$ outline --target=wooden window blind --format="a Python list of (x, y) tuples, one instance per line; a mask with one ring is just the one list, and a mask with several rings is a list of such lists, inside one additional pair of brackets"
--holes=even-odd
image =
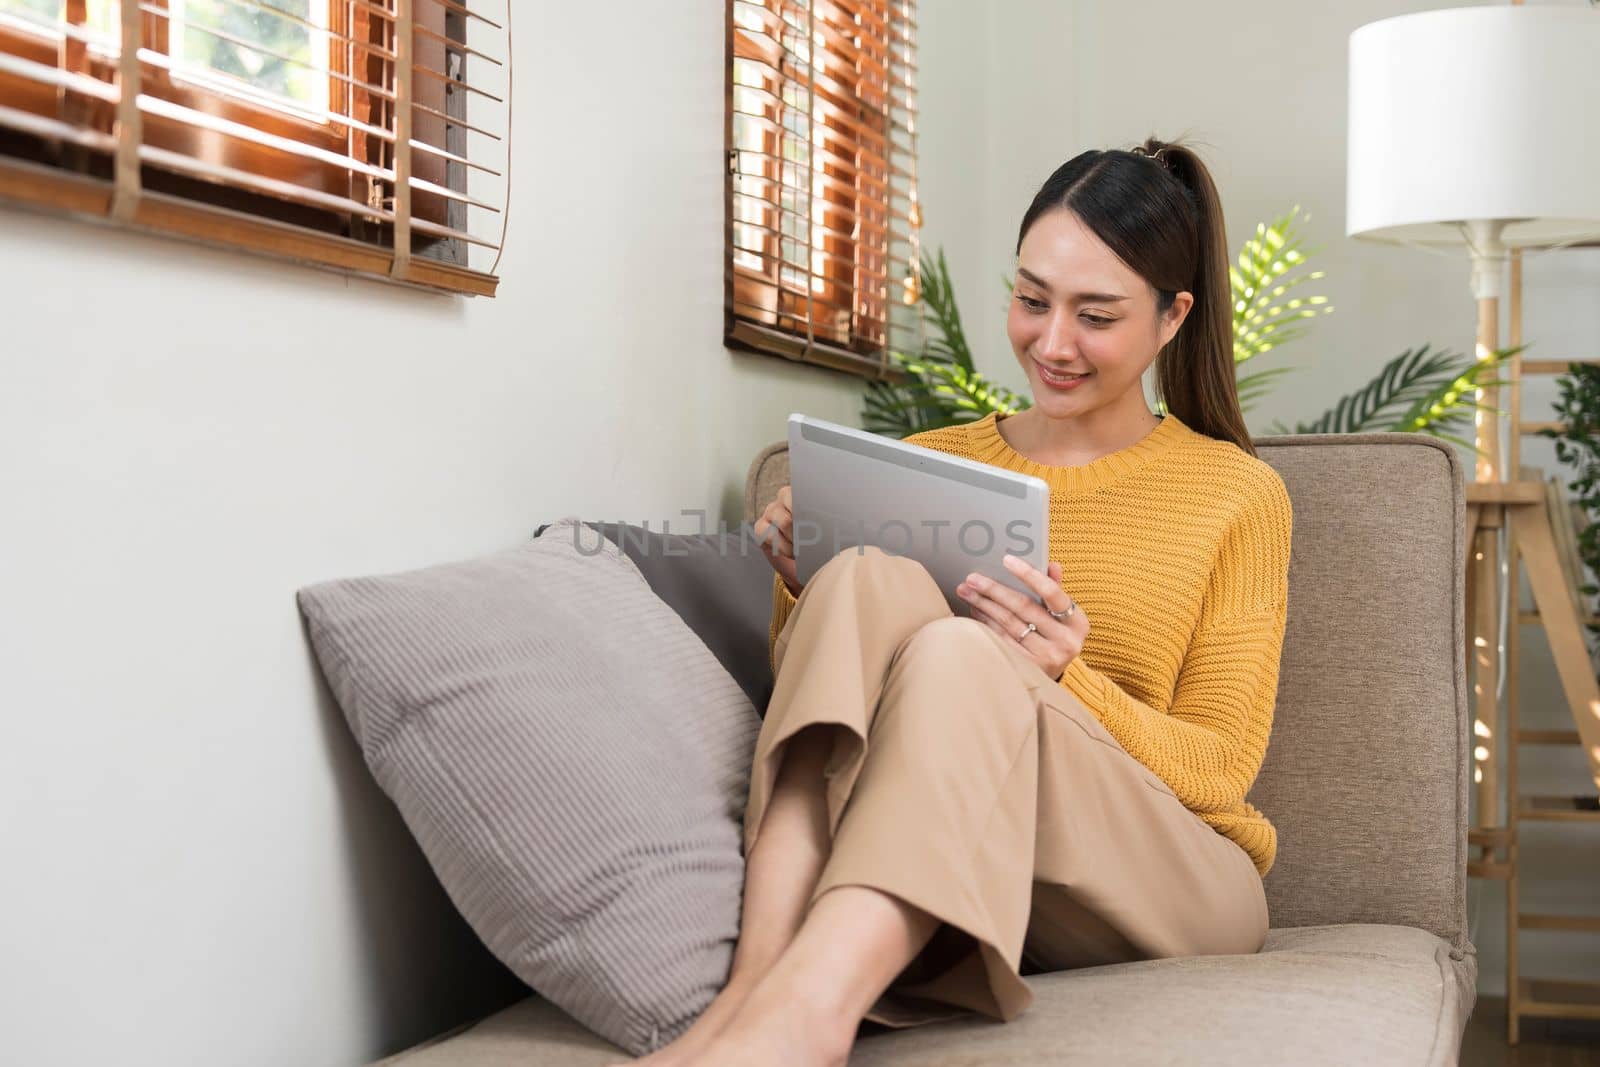
[(132, 227), (438, 290), (493, 296), (509, 190), (510, 0), (498, 0), (495, 11), (474, 0), (0, 0), (0, 200), (92, 217)]
[(725, 340), (730, 344), (877, 378), (898, 377), (888, 356), (901, 331), (915, 329), (914, 307), (920, 298), (920, 210), (916, 179), (916, 21), (913, 0), (729, 0), (728, 20)]

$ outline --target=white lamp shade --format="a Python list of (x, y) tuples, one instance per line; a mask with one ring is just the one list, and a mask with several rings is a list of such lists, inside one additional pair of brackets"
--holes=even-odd
[(1347, 235), (1383, 241), (1459, 246), (1465, 243), (1460, 223), (1475, 220), (1505, 220), (1500, 239), (1506, 247), (1530, 247), (1600, 239), (1600, 9), (1522, 5), (1446, 9), (1388, 18), (1357, 28), (1349, 38)]

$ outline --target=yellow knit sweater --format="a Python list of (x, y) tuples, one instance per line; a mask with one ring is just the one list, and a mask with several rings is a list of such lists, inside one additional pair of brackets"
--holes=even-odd
[[(1190, 810), (1244, 849), (1263, 876), (1275, 861), (1276, 833), (1271, 823), (1245, 799), (1264, 758), (1273, 716), (1286, 614), (1292, 514), (1284, 482), (1270, 466), (1232, 444), (1202, 435), (1169, 413), (1143, 440), (1081, 466), (1046, 466), (1025, 458), (1002, 439), (993, 414), (971, 424), (919, 433), (907, 439), (914, 444), (1042, 478), (1050, 487), (1050, 557), (1062, 565), (1064, 590), (1080, 604), (1092, 624), (1085, 646), (1060, 680), (1093, 713), (1125, 750), (1163, 779)], [(771, 637), (775, 642), (796, 601), (776, 574)]]

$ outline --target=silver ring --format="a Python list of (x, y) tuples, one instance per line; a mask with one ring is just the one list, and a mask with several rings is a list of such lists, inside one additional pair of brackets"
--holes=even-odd
[(1062, 611), (1055, 611), (1047, 608), (1047, 613), (1051, 615), (1055, 620), (1059, 621), (1074, 614), (1076, 610), (1076, 601), (1069, 601), (1069, 607)]
[(1039, 629), (1036, 623), (1029, 622), (1025, 630), (1018, 636), (1017, 641), (1020, 642), (1030, 634), (1035, 632)]

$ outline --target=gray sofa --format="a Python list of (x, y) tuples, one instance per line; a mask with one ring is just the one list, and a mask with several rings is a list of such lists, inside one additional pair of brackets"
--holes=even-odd
[[(1262, 438), (1257, 448), (1287, 483), (1295, 514), (1288, 621), (1272, 742), (1251, 800), (1274, 819), (1281, 837), (1278, 858), (1265, 883), (1274, 928), (1260, 954), (1153, 961), (1034, 976), (1035, 1003), (1022, 1018), (1006, 1026), (976, 1018), (897, 1032), (866, 1033), (851, 1063), (939, 1065), (1123, 1063), (1334, 1064), (1454, 1064), (1474, 997), (1476, 962), (1466, 927), (1465, 876), (1468, 734), (1463, 617), (1465, 564), (1463, 471), (1453, 448), (1425, 436), (1383, 433)], [(536, 997), (383, 1061), (408, 1067), (588, 1067), (626, 1058)], [(774, 444), (755, 458), (747, 483), (746, 518), (753, 518), (787, 479), (786, 449)]]

